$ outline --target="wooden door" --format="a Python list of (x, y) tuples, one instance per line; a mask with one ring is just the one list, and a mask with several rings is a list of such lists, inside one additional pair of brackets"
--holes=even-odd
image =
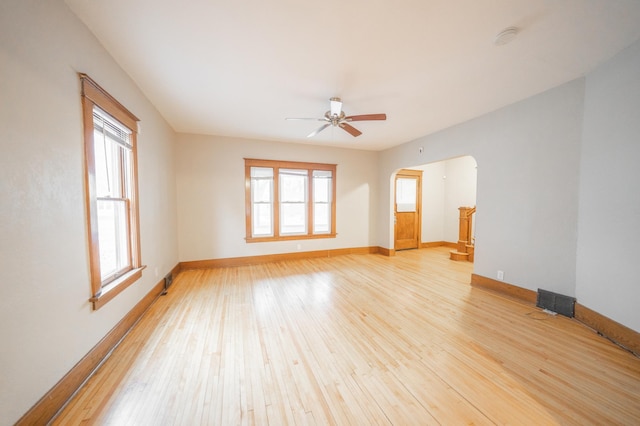
[(403, 169), (398, 172), (395, 179), (394, 214), (394, 246), (395, 250), (413, 249), (419, 248), (421, 223), (421, 185), (422, 171), (418, 170), (409, 170)]

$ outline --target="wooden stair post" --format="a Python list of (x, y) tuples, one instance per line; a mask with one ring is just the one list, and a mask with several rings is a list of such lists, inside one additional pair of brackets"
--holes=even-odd
[(456, 250), (450, 251), (450, 259), (458, 261), (465, 260), (473, 262), (474, 258), (474, 246), (471, 240), (472, 236), (472, 215), (476, 212), (476, 207), (459, 207), (459, 237)]

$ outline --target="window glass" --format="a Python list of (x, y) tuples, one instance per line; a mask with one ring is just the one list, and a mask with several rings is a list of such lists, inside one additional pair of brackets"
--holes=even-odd
[(283, 161), (245, 159), (246, 238), (247, 242), (274, 241), (288, 239), (317, 238), (335, 237), (335, 165), (326, 164)]
[(273, 236), (273, 220), (272, 207), (271, 205), (261, 204), (256, 203), (253, 207), (252, 215), (253, 219), (253, 236)]
[(128, 225), (127, 204), (125, 200), (115, 199), (99, 199), (97, 204), (98, 210), (98, 224), (101, 279), (103, 283), (108, 283), (110, 278), (115, 277), (131, 268), (130, 256), (128, 240), (129, 230)]
[(398, 178), (396, 181), (396, 203), (398, 212), (416, 212), (417, 179), (413, 178)]
[(274, 168), (251, 167), (251, 187), (252, 209), (252, 236), (273, 236), (273, 184)]
[(318, 203), (314, 205), (314, 233), (326, 233), (330, 232), (330, 204), (318, 204)]
[(306, 234), (306, 203), (282, 203), (280, 211), (281, 225), (280, 227), (281, 235), (294, 234)]
[(330, 232), (331, 207), (331, 202), (332, 172), (324, 170), (313, 170), (313, 188), (314, 216), (313, 229), (314, 233), (326, 233)]
[(252, 177), (251, 181), (252, 189), (252, 201), (255, 203), (271, 203), (273, 199), (273, 169), (269, 168), (254, 168), (252, 170)]
[(93, 115), (94, 129), (93, 138), (95, 162), (95, 181), (97, 196), (98, 242), (99, 246), (100, 268), (102, 286), (106, 285), (123, 273), (132, 269), (129, 241), (129, 217), (128, 200), (132, 193), (131, 182), (131, 146), (129, 140), (131, 132), (109, 116), (99, 108), (94, 107)]
[(280, 232), (282, 235), (293, 234), (302, 234), (306, 233), (307, 214), (307, 171), (303, 170), (280, 169), (279, 173), (280, 181)]
[(296, 170), (280, 169), (279, 173), (280, 179), (280, 198), (281, 202), (297, 202), (302, 203), (306, 202), (307, 174), (307, 170)]

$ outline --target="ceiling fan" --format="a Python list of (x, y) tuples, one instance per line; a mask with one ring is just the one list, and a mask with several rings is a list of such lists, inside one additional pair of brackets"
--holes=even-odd
[(338, 97), (332, 97), (330, 100), (330, 110), (326, 112), (322, 118), (286, 118), (286, 120), (307, 120), (322, 121), (327, 122), (306, 137), (309, 138), (315, 136), (323, 130), (330, 126), (339, 127), (343, 129), (353, 136), (356, 137), (362, 134), (359, 130), (349, 124), (350, 122), (357, 121), (382, 120), (386, 120), (386, 114), (370, 114), (346, 116), (345, 112), (342, 109), (342, 100)]

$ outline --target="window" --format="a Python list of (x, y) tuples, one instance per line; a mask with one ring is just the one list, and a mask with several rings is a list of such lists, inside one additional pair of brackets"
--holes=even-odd
[(80, 74), (83, 110), (85, 149), (85, 183), (88, 218), (91, 282), (92, 296), (90, 300), (96, 310), (141, 277), (142, 266), (140, 260), (139, 229), (137, 193), (136, 131), (138, 119), (134, 116), (85, 74)]
[(246, 240), (250, 242), (313, 238), (326, 238), (335, 237), (335, 210), (336, 165), (327, 164), (245, 159)]

